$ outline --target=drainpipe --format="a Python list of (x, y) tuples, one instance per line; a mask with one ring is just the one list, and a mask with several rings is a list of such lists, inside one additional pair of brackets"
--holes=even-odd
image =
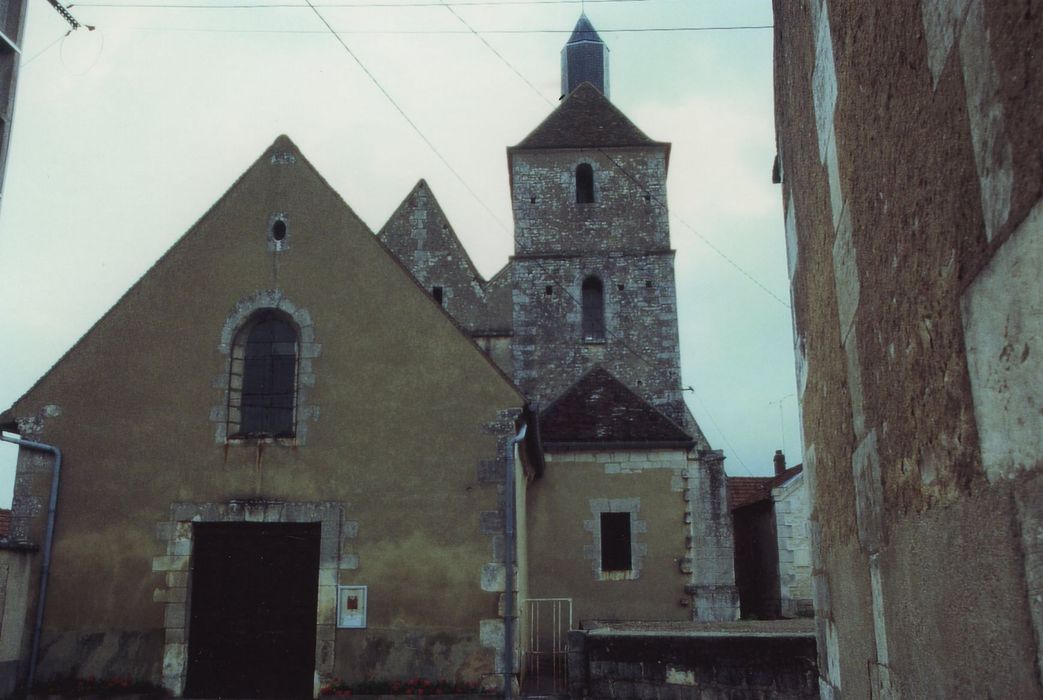
[(31, 691), (34, 683), (43, 622), (53, 540), (62, 455), (60, 448), (42, 443), (7, 436), (0, 432), (0, 440), (33, 450), (49, 452), (55, 456), (46, 527), (43, 548), (43, 556), (36, 617), (33, 633), (27, 685), (27, 692)]
[(515, 613), (514, 608), (514, 590), (513, 581), (514, 555), (516, 543), (515, 522), (515, 489), (514, 456), (515, 446), (525, 438), (527, 426), (523, 423), (517, 435), (509, 440), (508, 444), (506, 466), (505, 501), (505, 588), (504, 623), (505, 634), (504, 649), (504, 700), (512, 700), (513, 696), (514, 654), (513, 633)]

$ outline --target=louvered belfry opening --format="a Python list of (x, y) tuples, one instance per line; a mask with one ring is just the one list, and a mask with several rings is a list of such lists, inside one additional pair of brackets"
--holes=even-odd
[(597, 276), (590, 276), (584, 280), (582, 287), (582, 327), (584, 340), (600, 341), (605, 339), (604, 304), (603, 284)]
[(234, 390), (230, 400), (230, 434), (241, 437), (261, 436), (272, 437), (292, 437), (295, 433), (295, 405), (297, 385), (297, 370), (298, 340), (295, 326), (281, 314), (271, 310), (262, 312), (240, 332), (233, 361), (233, 388), (237, 368), (241, 374), (241, 386), (236, 397)]

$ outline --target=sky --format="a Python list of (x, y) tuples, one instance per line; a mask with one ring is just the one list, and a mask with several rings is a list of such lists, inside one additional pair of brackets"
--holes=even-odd
[[(30, 0), (0, 218), (0, 289), (5, 303), (0, 341), (0, 407), (10, 407), (208, 209), (279, 134), (287, 134), (371, 229), (378, 230), (417, 181), (425, 177), (481, 273), (488, 279), (506, 263), (513, 245), (505, 148), (519, 142), (556, 106), (560, 91), (560, 51), (583, 9), (610, 48), (611, 99), (652, 139), (672, 142), (668, 187), (672, 242), (675, 249), (683, 381), (689, 406), (713, 447), (724, 451), (729, 475), (770, 474), (774, 449), (784, 449), (793, 465), (801, 454), (781, 194), (770, 178), (774, 147), (771, 29), (684, 29), (771, 25), (771, 0), (313, 0), (318, 14), (303, 0), (101, 0), (72, 4), (72, 15), (96, 31), (70, 29), (45, 0)], [(10, 503), (15, 448), (0, 444), (0, 507)]]

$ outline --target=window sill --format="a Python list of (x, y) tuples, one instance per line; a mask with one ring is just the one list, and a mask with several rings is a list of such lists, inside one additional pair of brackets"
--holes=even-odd
[(586, 337), (581, 341), (585, 344), (596, 345), (603, 345), (607, 343), (607, 339), (603, 338)]
[(619, 581), (636, 580), (638, 577), (638, 571), (631, 569), (629, 570), (599, 570), (597, 576), (597, 581)]

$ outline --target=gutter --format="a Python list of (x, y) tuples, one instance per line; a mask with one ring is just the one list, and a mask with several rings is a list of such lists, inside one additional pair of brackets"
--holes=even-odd
[(30, 692), (34, 684), (43, 623), (54, 533), (57, 500), (59, 488), (62, 454), (59, 448), (42, 443), (7, 436), (0, 432), (0, 441), (12, 443), (24, 448), (51, 453), (54, 457), (54, 463), (47, 518), (47, 522), (43, 546), (43, 558), (38, 596), (36, 616), (33, 632), (30, 662), (26, 690)]
[(515, 446), (526, 438), (527, 425), (523, 423), (518, 434), (510, 439), (507, 448), (505, 492), (504, 496), (505, 506), (505, 579), (504, 629), (504, 700), (512, 700), (514, 696), (513, 692), (514, 658), (515, 654), (514, 643), (514, 621), (515, 617), (514, 604), (514, 553), (516, 544), (515, 521), (515, 485), (514, 452)]

